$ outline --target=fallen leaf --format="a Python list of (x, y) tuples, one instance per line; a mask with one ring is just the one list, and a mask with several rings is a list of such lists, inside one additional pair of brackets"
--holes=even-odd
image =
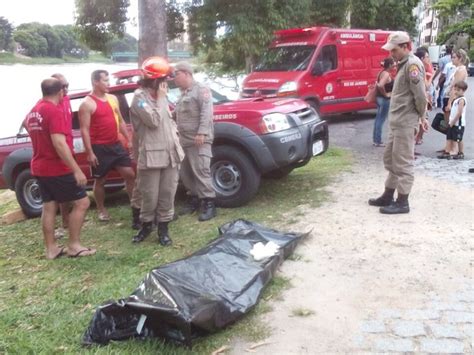
[(252, 345), (247, 349), (246, 348), (246, 352), (248, 350), (253, 350), (257, 348), (262, 346), (271, 344), (270, 342), (262, 341), (263, 342), (256, 343)]
[(222, 346), (222, 347), (212, 352), (211, 355), (217, 355), (221, 354), (230, 349), (229, 346)]

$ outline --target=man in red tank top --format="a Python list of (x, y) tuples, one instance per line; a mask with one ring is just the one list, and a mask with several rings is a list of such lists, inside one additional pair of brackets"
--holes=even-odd
[(130, 145), (127, 129), (120, 112), (117, 97), (108, 94), (109, 84), (109, 76), (106, 70), (97, 70), (92, 73), (91, 78), (93, 89), (91, 94), (86, 97), (79, 109), (79, 117), (82, 136), (88, 160), (91, 166), (92, 175), (95, 179), (94, 188), (94, 195), (98, 211), (98, 217), (100, 221), (110, 221), (110, 216), (104, 206), (105, 194), (104, 186), (107, 173), (113, 169), (117, 170), (125, 181), (127, 193), (131, 197), (135, 178), (135, 174), (131, 166), (131, 158), (119, 140), (119, 131)]
[[(72, 111), (69, 97), (67, 96), (68, 92), (69, 84), (67, 80), (63, 74), (59, 73), (56, 73), (50, 76), (57, 79), (61, 82), (63, 94), (63, 98), (61, 104), (64, 114), (64, 118), (66, 122), (67, 131), (66, 138), (66, 142), (70, 148), (72, 152), (74, 152), (73, 147), (72, 124)], [(71, 207), (69, 203), (60, 203), (59, 206), (61, 214), (62, 222), (62, 228), (57, 228), (54, 235), (58, 238), (64, 236), (64, 230), (68, 229), (69, 212)]]
[[(86, 212), (89, 206), (89, 200), (84, 189), (87, 179), (73, 157), (71, 147), (67, 145), (66, 138), (72, 129), (66, 123), (61, 105), (63, 94), (61, 82), (54, 78), (44, 79), (41, 85), (43, 99), (37, 102), (25, 119), (25, 125), (31, 139), (33, 148), (33, 157), (31, 161), (31, 173), (37, 178), (43, 203), (42, 216), (42, 226), (46, 251), (46, 258), (55, 259), (67, 253), (71, 257), (94, 255), (95, 250), (83, 247), (80, 243), (80, 232)], [(54, 225), (58, 204), (72, 201), (73, 207), (69, 221), (69, 240), (67, 248), (58, 246), (54, 237)]]

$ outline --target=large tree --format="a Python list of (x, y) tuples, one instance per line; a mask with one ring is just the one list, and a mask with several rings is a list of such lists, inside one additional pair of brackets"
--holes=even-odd
[(13, 27), (11, 23), (5, 18), (1, 16), (0, 17), (0, 50), (4, 50), (6, 51), (10, 50), (10, 46), (12, 41)]
[[(139, 47), (139, 62), (141, 63), (145, 57), (155, 55), (167, 56), (167, 41), (178, 37), (184, 30), (183, 19), (176, 0), (138, 0)], [(76, 0), (76, 23), (83, 39), (92, 49), (106, 51), (110, 42), (114, 38), (124, 36), (129, 0)]]
[(142, 63), (144, 59), (150, 56), (155, 55), (167, 56), (167, 35), (166, 31), (167, 27), (166, 14), (166, 4), (165, 0), (139, 0), (138, 5), (139, 29), (139, 63)]
[(75, 0), (76, 10), (76, 24), (80, 30), (79, 32), (82, 40), (92, 49), (102, 51), (104, 51), (108, 42), (113, 39), (114, 35), (124, 36), (125, 28), (125, 23), (127, 20), (127, 11), (129, 4), (129, 0)]
[(350, 23), (352, 28), (382, 29), (395, 30), (403, 30), (415, 35), (416, 24), (416, 20), (413, 14), (413, 10), (419, 2), (418, 0), (351, 0), (350, 10)]
[(285, 1), (273, 0), (262, 0), (258, 1), (250, 0), (204, 0), (195, 2), (188, 8), (189, 28), (190, 40), (195, 52), (205, 52), (204, 59), (207, 63), (217, 65), (223, 71), (242, 70), (244, 67), (248, 71), (270, 42), (274, 31), (280, 29), (305, 26), (313, 24), (341, 25), (345, 20), (347, 1), (343, 0), (289, 0)]
[(404, 30), (413, 33), (416, 21), (411, 12), (419, 0), (290, 0), (286, 1), (270, 0), (239, 0), (194, 0), (189, 8), (189, 29), (191, 42), (196, 52), (204, 53), (203, 60), (224, 72), (241, 70), (245, 68), (247, 72), (257, 58), (267, 47), (275, 30), (293, 27), (316, 26), (327, 25), (337, 27), (344, 27), (348, 25), (353, 28)]
[(35, 57), (42, 57), (47, 56), (52, 57), (61, 58), (65, 55), (83, 58), (88, 55), (88, 48), (79, 42), (78, 36), (71, 25), (64, 26), (60, 25), (52, 26), (45, 24), (35, 22), (33, 23), (26, 23), (22, 24), (15, 29), (13, 36), (14, 40), (20, 44), (25, 54)]
[(474, 11), (474, 0), (439, 0), (433, 5), (434, 9), (438, 10), (441, 18), (445, 25), (442, 33), (438, 37), (438, 43), (443, 44), (455, 35), (462, 34), (466, 34), (473, 38), (474, 36), (474, 21), (473, 17)]

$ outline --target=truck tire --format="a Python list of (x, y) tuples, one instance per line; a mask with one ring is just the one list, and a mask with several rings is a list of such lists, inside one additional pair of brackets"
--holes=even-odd
[(211, 174), (213, 186), (216, 192), (216, 204), (221, 207), (238, 207), (243, 205), (250, 201), (254, 196), (259, 188), (261, 177), (254, 164), (242, 151), (237, 148), (230, 146), (218, 146), (213, 148), (213, 157), (211, 163)]
[(15, 192), (17, 200), (22, 210), (26, 216), (31, 217), (37, 217), (41, 215), (43, 202), (40, 194), (39, 185), (37, 179), (31, 175), (30, 169), (25, 169), (18, 175), (15, 181)]

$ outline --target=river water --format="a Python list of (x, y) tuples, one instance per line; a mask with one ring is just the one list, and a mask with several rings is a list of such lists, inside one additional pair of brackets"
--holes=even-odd
[[(41, 96), (41, 91), (40, 84), (42, 80), (49, 77), (55, 73), (63, 73), (69, 82), (69, 92), (89, 90), (91, 87), (90, 76), (93, 71), (99, 69), (106, 69), (110, 74), (121, 70), (136, 68), (136, 63), (105, 64), (97, 63), (86, 63), (84, 64), (35, 65), (26, 65), (22, 64), (8, 65), (0, 65), (0, 138), (16, 135), (24, 118)], [(215, 90), (231, 99), (238, 99), (238, 92), (235, 88), (235, 84), (232, 79), (219, 78), (211, 80), (203, 73), (198, 73), (194, 76), (197, 80), (205, 83)]]
[(120, 70), (129, 69), (136, 67), (135, 63), (112, 64), (90, 63), (83, 64), (38, 65), (26, 65), (22, 64), (8, 65), (0, 65), (0, 138), (9, 136), (16, 135), (23, 119), (41, 96), (41, 90), (40, 85), (41, 81), (55, 73), (62, 73), (66, 77), (70, 84), (70, 93), (79, 90), (87, 90), (91, 88), (90, 80), (90, 76), (93, 71), (97, 69), (104, 69), (112, 73)]

